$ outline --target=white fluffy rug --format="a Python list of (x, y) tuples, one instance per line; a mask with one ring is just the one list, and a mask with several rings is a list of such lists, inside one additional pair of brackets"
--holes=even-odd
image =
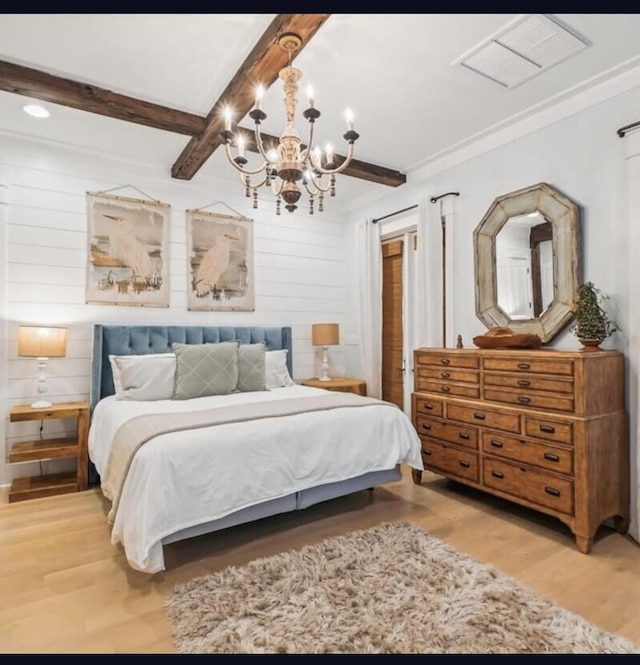
[(640, 647), (597, 628), (580, 617), (544, 599), (492, 567), (476, 561), (409, 523), (383, 523), (374, 528), (328, 539), (317, 544), (254, 561), (241, 568), (232, 567), (176, 587), (165, 603), (178, 653), (364, 653), (597, 654), (640, 653)]

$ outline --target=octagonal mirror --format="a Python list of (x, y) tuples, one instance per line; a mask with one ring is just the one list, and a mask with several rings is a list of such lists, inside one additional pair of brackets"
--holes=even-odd
[(488, 328), (505, 325), (516, 333), (537, 334), (545, 344), (550, 341), (571, 321), (581, 277), (580, 254), (579, 208), (576, 203), (548, 184), (540, 183), (496, 198), (474, 231), (474, 253), (476, 284), (476, 314)]

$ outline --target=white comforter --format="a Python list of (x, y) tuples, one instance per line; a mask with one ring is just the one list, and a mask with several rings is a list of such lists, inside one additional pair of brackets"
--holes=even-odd
[[(122, 493), (112, 532), (112, 544), (122, 543), (129, 563), (134, 569), (153, 574), (164, 569), (162, 539), (177, 531), (223, 517), (238, 510), (315, 486), (348, 479), (370, 472), (391, 469), (402, 462), (422, 470), (419, 438), (408, 417), (401, 410), (382, 405), (357, 408), (342, 408), (297, 415), (213, 426), (157, 436), (139, 449), (132, 462)], [(296, 385), (269, 391), (241, 393), (184, 400), (126, 401), (108, 397), (98, 403), (93, 412), (88, 443), (90, 456), (99, 474), (104, 472), (115, 432), (127, 419), (143, 414), (194, 411), (233, 404), (292, 398), (324, 391), (320, 389)]]

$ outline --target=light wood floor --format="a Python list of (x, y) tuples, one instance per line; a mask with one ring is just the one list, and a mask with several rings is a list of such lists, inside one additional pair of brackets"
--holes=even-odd
[(557, 521), (459, 485), (425, 471), (422, 486), (413, 485), (408, 468), (403, 470), (403, 479), (370, 492), (362, 492), (307, 509), (174, 544), (165, 548), (166, 571), (152, 577), (129, 569), (120, 547), (111, 545), (105, 514), (107, 505), (98, 490), (9, 504), (5, 495), (0, 498), (0, 653), (173, 653), (174, 649), (162, 602), (173, 586), (197, 576), (308, 544), (386, 521), (409, 521), (478, 560), (493, 565), (558, 604), (578, 614), (602, 628), (640, 643), (640, 544), (603, 526), (589, 555), (580, 554), (568, 529)]

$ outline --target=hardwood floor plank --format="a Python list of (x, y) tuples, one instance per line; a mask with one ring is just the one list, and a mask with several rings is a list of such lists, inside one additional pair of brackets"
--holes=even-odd
[(233, 565), (240, 566), (253, 560), (388, 521), (409, 521), (480, 561), (493, 565), (538, 593), (604, 629), (640, 643), (640, 623), (636, 618), (640, 601), (640, 544), (604, 526), (597, 534), (591, 554), (581, 555), (569, 530), (558, 521), (425, 472), (421, 486), (413, 485), (409, 469), (403, 469), (403, 479), (370, 492), (361, 492), (309, 508), (169, 545), (165, 550), (166, 570), (152, 577), (129, 568), (121, 547), (111, 545), (106, 516), (108, 505), (97, 489), (9, 504), (4, 492), (0, 507), (0, 653), (173, 653), (174, 647), (162, 603), (175, 584)]

